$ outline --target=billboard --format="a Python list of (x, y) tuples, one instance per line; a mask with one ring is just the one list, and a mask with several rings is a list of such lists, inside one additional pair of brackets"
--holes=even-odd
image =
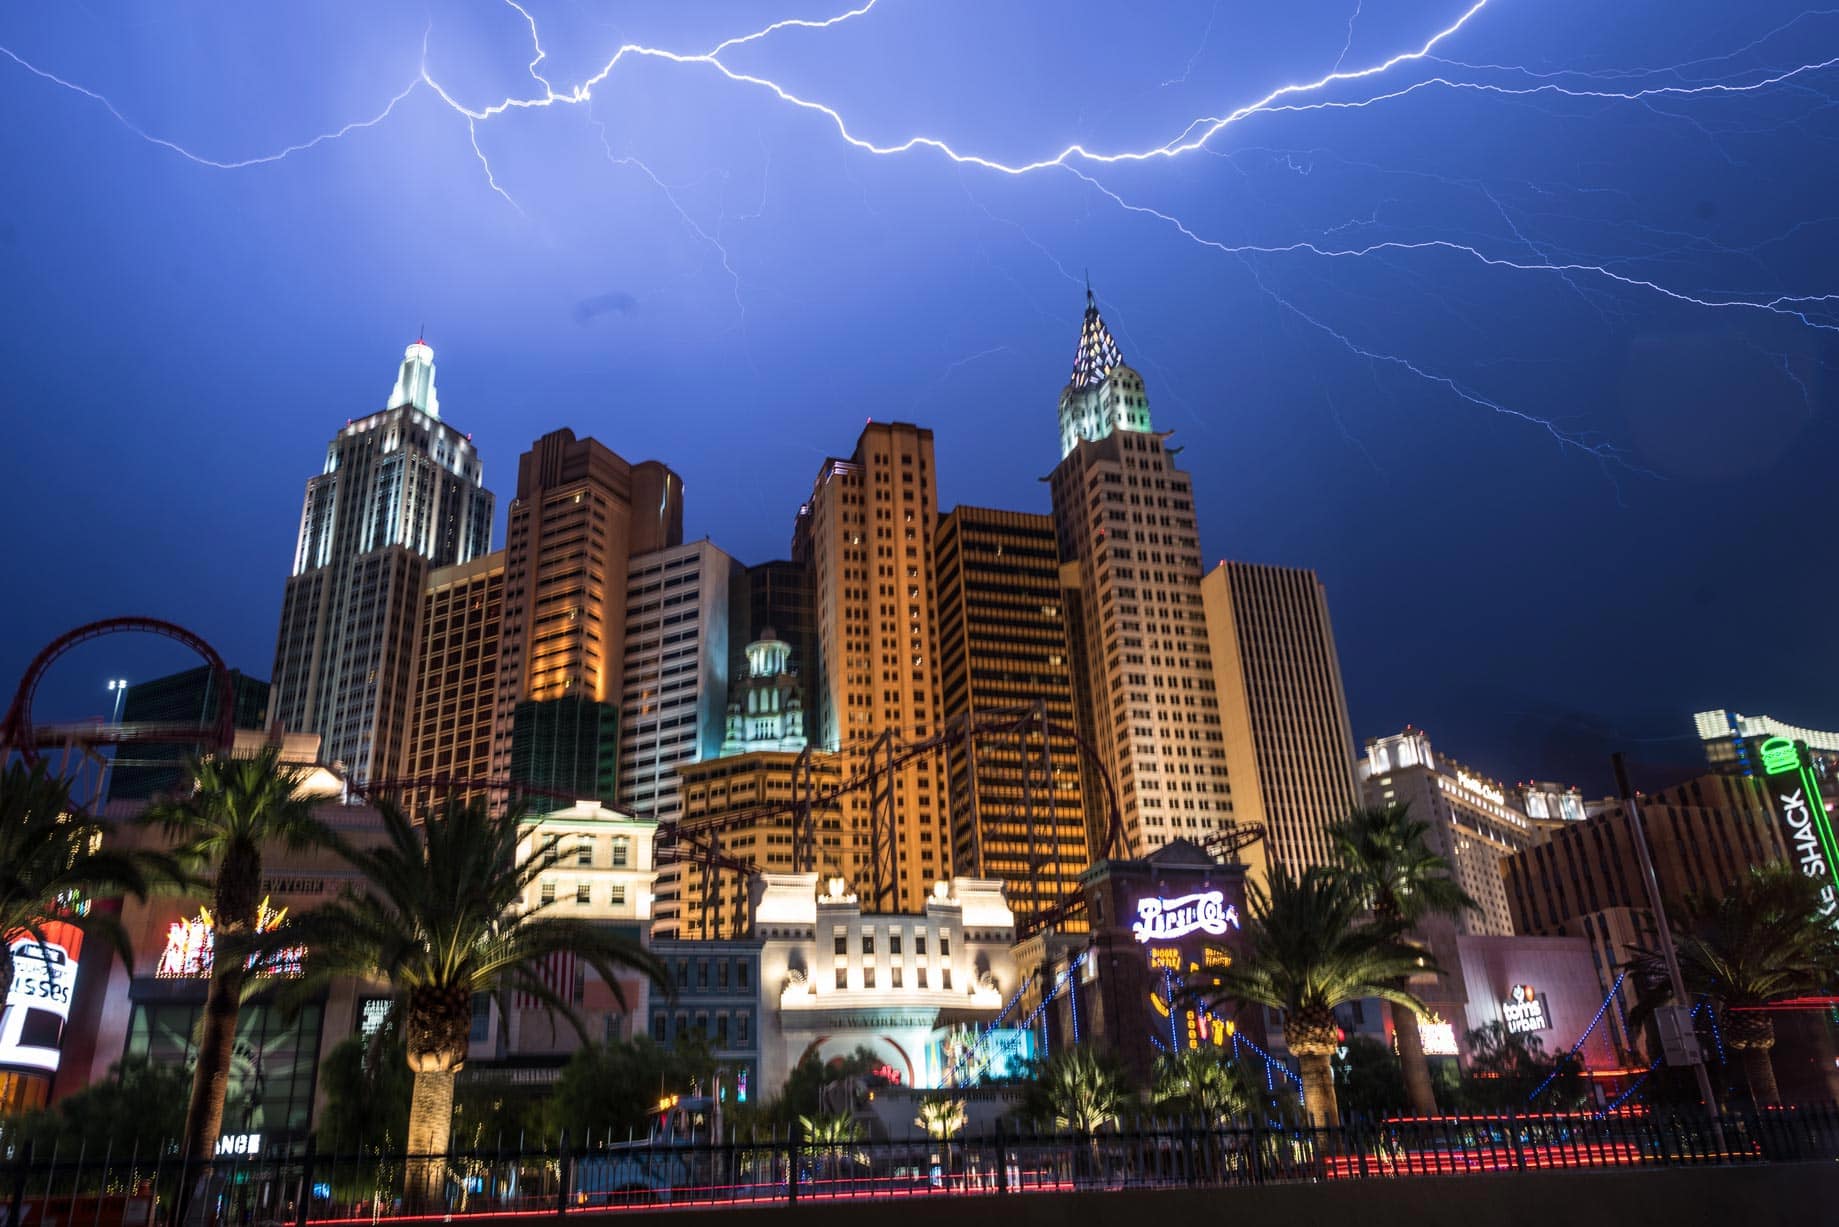
[(1822, 914), (1839, 923), (1839, 849), (1804, 745), (1781, 737), (1769, 737), (1760, 743), (1758, 751), (1765, 783), (1772, 806), (1785, 825), (1790, 860), (1822, 885)]
[(62, 1036), (70, 1015), (82, 938), (81, 930), (65, 922), (53, 921), (42, 924), (44, 943), (21, 931), (6, 936), (14, 964), (14, 979), (0, 1016), (0, 1066), (55, 1073), (59, 1065)]

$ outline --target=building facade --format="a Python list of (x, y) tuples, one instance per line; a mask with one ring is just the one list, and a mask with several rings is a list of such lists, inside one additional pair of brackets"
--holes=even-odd
[(1750, 716), (1727, 710), (1714, 710), (1695, 714), (1695, 727), (1704, 746), (1707, 760), (1715, 770), (1732, 771), (1746, 775), (1758, 775), (1763, 770), (1756, 751), (1759, 743), (1767, 738), (1778, 737), (1805, 744), (1819, 777), (1830, 781), (1839, 771), (1839, 733), (1796, 726), (1767, 716)]
[(1231, 827), (1234, 815), (1221, 717), (1201, 591), (1202, 567), (1189, 478), (1175, 464), (1165, 434), (1153, 433), (1141, 376), (1125, 365), (1090, 295), (1073, 374), (1060, 399), (1062, 458), (1050, 478), (1065, 597), (1074, 604), (1076, 678), (1094, 749), (1118, 788), (1122, 835), (1130, 855), (1140, 855), (1178, 838), (1201, 840)]
[(821, 890), (816, 873), (764, 874), (755, 887), (755, 934), (760, 942), (760, 986), (763, 1016), (760, 1076), (764, 1087), (777, 1089), (805, 1055), (826, 1061), (866, 1048), (881, 1060), (880, 1072), (890, 1083), (908, 1088), (947, 1085), (952, 1071), (940, 1067), (939, 1031), (959, 1022), (993, 1022), (1018, 985), (1013, 961), (1014, 919), (1003, 900), (1000, 883), (959, 878), (934, 884), (923, 907), (912, 913), (867, 913), (842, 879), (832, 877)]
[(681, 481), (656, 461), (633, 466), (594, 439), (579, 439), (565, 428), (542, 436), (520, 457), (517, 493), (509, 511), (505, 561), (505, 608), (496, 703), (492, 775), (561, 795), (614, 800), (618, 794), (618, 717), (624, 686), (627, 581), (630, 557), (681, 544)]
[[(119, 717), (123, 724), (209, 725), (219, 710), (215, 672), (207, 665), (127, 686)], [(109, 772), (108, 795), (112, 801), (143, 801), (181, 786), (187, 778), (183, 766), (186, 756), (203, 752), (203, 745), (145, 744), (118, 748)], [(238, 729), (262, 729), (266, 723), (270, 684), (232, 669), (231, 678), (233, 726)]]
[[(870, 872), (866, 846), (846, 822), (845, 800), (829, 796), (843, 780), (843, 761), (840, 755), (812, 751), (756, 750), (683, 765), (680, 769), (683, 812), (680, 829), (695, 842), (684, 846), (682, 861), (666, 866), (660, 880), (658, 932), (690, 939), (713, 939), (742, 935), (752, 930), (750, 885), (756, 873), (790, 873), (802, 870), (796, 857), (798, 837), (796, 803), (809, 797), (813, 861), (820, 876), (850, 878)], [(674, 890), (675, 907), (669, 918), (663, 914), (666, 888)]]
[[(1654, 948), (1654, 923), (1633, 840), (1628, 806), (1611, 800), (1595, 816), (1548, 831), (1544, 839), (1504, 860), (1505, 882), (1515, 930), (1523, 934), (1580, 937), (1588, 941), (1603, 993), (1608, 994), (1620, 971), (1639, 950)], [(1663, 900), (1677, 900), (1689, 893), (1717, 893), (1751, 866), (1787, 859), (1780, 827), (1757, 780), (1731, 775), (1706, 775), (1640, 798), (1639, 809)], [(1619, 995), (1623, 1012), (1634, 1007), (1633, 986), (1623, 982)], [(1634, 1037), (1622, 1036), (1623, 1047), (1634, 1047)]]
[(406, 774), (420, 782), (404, 799), (414, 813), (449, 799), (465, 802), (490, 798), (484, 784), (492, 775), (492, 743), (504, 602), (505, 558), (502, 550), (463, 563), (430, 571), (423, 593), (419, 635), (420, 646)]
[(435, 392), (433, 351), (420, 340), (408, 348), (386, 409), (348, 423), (328, 445), (323, 472), (308, 481), (293, 568), (285, 589), (270, 701), (269, 723), (321, 736), (325, 761), (342, 763), (352, 779), (362, 782), (401, 778), (408, 748), (422, 592), (428, 569), (466, 562), (490, 551), (493, 497), (482, 485), (482, 464), (469, 438), (442, 421)]
[[(656, 822), (584, 800), (524, 820), (517, 856), (522, 863), (539, 854), (554, 858), (550, 868), (529, 883), (523, 904), (525, 913), (586, 920), (640, 945), (649, 943), (655, 873)], [(589, 1037), (604, 1042), (629, 1039), (644, 1026), (651, 989), (649, 981), (637, 973), (621, 976), (617, 992), (571, 953), (553, 956), (539, 971), (547, 987), (576, 1010)], [(523, 1057), (570, 1054), (581, 1040), (572, 1027), (551, 1017), (539, 997), (514, 991), (505, 1033), (506, 1054)]]
[(668, 1050), (700, 1040), (724, 1070), (736, 1104), (768, 1099), (778, 1088), (760, 1082), (760, 944), (752, 939), (683, 941), (654, 939), (651, 949), (669, 971), (673, 993), (654, 996), (649, 1017), (650, 1038)]
[(1296, 870), (1332, 863), (1328, 830), (1357, 804), (1353, 741), (1325, 592), (1318, 577), (1308, 570), (1226, 561), (1207, 574), (1201, 584), (1208, 639), (1218, 688), (1227, 769), (1232, 783), (1234, 814), (1239, 823), (1262, 823), (1266, 836), (1248, 852), (1252, 862), (1275, 861)]
[(958, 743), (947, 761), (952, 873), (1004, 882), (1008, 903), (1022, 925), (1053, 910), (1076, 893), (1079, 875), (1092, 859), (1085, 803), (1057, 544), (1050, 516), (959, 506), (940, 519), (935, 538), (942, 713), (946, 723), (1020, 712), (1017, 733)]
[[(932, 737), (941, 725), (933, 551), (937, 500), (932, 431), (905, 423), (869, 423), (849, 459), (826, 459), (794, 529), (794, 556), (811, 574), (815, 651), (806, 684), (816, 692), (815, 748), (843, 754), (848, 774), (886, 758), (893, 743)], [(944, 771), (935, 759), (925, 757), (890, 775), (875, 796), (856, 793), (844, 800), (845, 827), (876, 869), (855, 879), (867, 910), (916, 910), (926, 905), (930, 883), (945, 873), (951, 859)]]
[(627, 584), (619, 741), (619, 794), (621, 806), (668, 826), (681, 817), (677, 768), (719, 754), (727, 724), (730, 600), (739, 564), (705, 540), (636, 556), (630, 561)]

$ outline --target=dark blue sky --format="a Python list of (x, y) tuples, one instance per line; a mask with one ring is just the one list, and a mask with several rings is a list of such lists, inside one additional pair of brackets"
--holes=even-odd
[[(1652, 764), (1691, 762), (1690, 713), (1714, 705), (1839, 726), (1832, 512), (1839, 16), (1726, 0), (1490, 0), (1433, 51), (1374, 74), (1290, 94), (1220, 127), (1202, 146), (1144, 162), (1077, 157), (1021, 174), (953, 160), (1050, 161), (1071, 143), (1105, 155), (1172, 144), (1271, 92), (1418, 50), (1463, 13), (1462, 0), (1108, 5), (883, 1), (826, 29), (788, 28), (720, 51), (720, 65), (629, 52), (580, 100), (623, 43), (694, 57), (781, 19), (837, 17), (848, 2), (10, 5), (0, 14), (0, 503), (13, 579), (0, 603), (0, 684), (61, 630), (97, 616), (150, 611), (204, 633), (236, 665), (266, 677), (303, 486), (345, 419), (378, 410), (419, 326), (435, 346), (444, 416), (473, 433), (503, 507), (519, 453), (539, 433), (564, 424), (633, 458), (664, 459), (687, 483), (687, 527), (750, 562), (780, 555), (821, 457), (847, 452), (867, 416), (921, 421), (935, 429), (944, 504), (1046, 507), (1056, 399), (1073, 355), (1087, 269), (1162, 429), (1173, 428), (1212, 555), (1317, 568), (1328, 586), (1357, 738), (1416, 723), (1443, 749), (1507, 778), (1553, 776), (1606, 786), (1605, 754), (1617, 745)], [(147, 676), (186, 659), (176, 648), (104, 640), (68, 658), (46, 684), (41, 719), (105, 709), (102, 679)], [(543, 98), (536, 69), (567, 101), (513, 108), (470, 125), (464, 112)]]

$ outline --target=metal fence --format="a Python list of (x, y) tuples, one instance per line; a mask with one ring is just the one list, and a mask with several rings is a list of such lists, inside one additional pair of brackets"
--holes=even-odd
[[(24, 1144), (0, 1153), (0, 1225), (7, 1227), (170, 1227), (182, 1190), (191, 1189), (185, 1227), (279, 1227), (368, 1222), (416, 1213), (444, 1218), (507, 1213), (572, 1214), (606, 1210), (976, 1195), (1024, 1196), (1040, 1192), (1254, 1185), (1281, 1182), (1388, 1179), (1584, 1168), (1647, 1168), (1839, 1160), (1839, 1109), (1829, 1106), (1726, 1115), (1642, 1110), (1607, 1116), (1506, 1115), (1396, 1120), (1319, 1129), (1254, 1123), (1218, 1128), (1171, 1120), (1141, 1121), (1086, 1137), (1001, 1128), (987, 1136), (822, 1143), (783, 1136), (725, 1142), (633, 1142), (603, 1134), (541, 1150), (504, 1145), (431, 1156), (365, 1149), (322, 1154), (312, 1144), (183, 1164), (164, 1146), (119, 1153), (38, 1154)], [(421, 1205), (403, 1202), (405, 1177), (431, 1168), (441, 1192)]]

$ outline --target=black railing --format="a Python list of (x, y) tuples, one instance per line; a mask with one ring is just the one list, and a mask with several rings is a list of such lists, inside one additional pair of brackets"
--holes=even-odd
[(1138, 1121), (1085, 1137), (1002, 1126), (982, 1137), (816, 1141), (780, 1135), (726, 1141), (632, 1142), (608, 1132), (540, 1149), (504, 1143), (431, 1156), (359, 1147), (321, 1153), (312, 1143), (182, 1164), (169, 1145), (43, 1154), (26, 1145), (0, 1146), (0, 1227), (302, 1227), (422, 1214), (443, 1218), (506, 1213), (569, 1214), (616, 1208), (755, 1205), (842, 1200), (1237, 1185), (1594, 1168), (1649, 1168), (1839, 1160), (1839, 1109), (1829, 1106), (1716, 1116), (1648, 1109), (1610, 1116), (1502, 1115), (1393, 1120), (1320, 1129), (1254, 1122), (1222, 1127), (1172, 1120)]

